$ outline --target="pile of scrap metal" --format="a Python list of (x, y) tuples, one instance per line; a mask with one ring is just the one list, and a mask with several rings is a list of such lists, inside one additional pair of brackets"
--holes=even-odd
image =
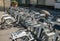
[(8, 27), (11, 28), (12, 27), (12, 23), (16, 21), (15, 19), (8, 14), (6, 14), (2, 15), (0, 26), (1, 25), (0, 29), (1, 28), (2, 29), (7, 29)]
[[(19, 39), (23, 39), (21, 41), (60, 41), (60, 37), (59, 36), (60, 36), (59, 30), (58, 30), (55, 28), (57, 26), (57, 27), (59, 26), (60, 27), (59, 23), (60, 23), (60, 19), (57, 19), (57, 21), (54, 22), (52, 21), (53, 16), (50, 16), (48, 19), (45, 19), (45, 14), (44, 14), (44, 11), (46, 12), (45, 10), (42, 10), (40, 13), (39, 12), (36, 12), (32, 10), (29, 12), (29, 10), (28, 9), (23, 9), (22, 11), (16, 11), (16, 12), (14, 12), (13, 14), (6, 14), (2, 16), (2, 22), (5, 22), (5, 25), (7, 23), (7, 25), (10, 25), (13, 24), (15, 22), (15, 24), (22, 24), (22, 26), (26, 27), (27, 30), (18, 30), (18, 31), (11, 33), (11, 38), (12, 38), (12, 41), (16, 41), (16, 39), (20, 38)], [(48, 12), (47, 13), (48, 13)]]

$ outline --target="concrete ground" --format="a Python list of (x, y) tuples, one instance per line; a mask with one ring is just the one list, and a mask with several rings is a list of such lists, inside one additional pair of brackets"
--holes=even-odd
[(19, 29), (17, 28), (10, 28), (12, 29), (4, 30), (0, 30), (0, 41), (11, 41), (10, 37), (10, 33), (11, 33)]
[[(0, 30), (0, 41), (11, 41), (10, 37), (10, 33), (17, 31), (19, 28), (14, 28), (14, 27), (10, 29), (8, 29)], [(0, 23), (1, 21), (1, 16), (5, 13), (1, 11), (0, 14)]]

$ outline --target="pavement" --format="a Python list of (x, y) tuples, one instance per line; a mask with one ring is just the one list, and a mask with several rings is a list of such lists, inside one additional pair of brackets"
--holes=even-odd
[(17, 28), (13, 28), (6, 30), (7, 29), (3, 30), (0, 30), (0, 41), (12, 41), (10, 38), (10, 34), (13, 32), (17, 31), (19, 29)]

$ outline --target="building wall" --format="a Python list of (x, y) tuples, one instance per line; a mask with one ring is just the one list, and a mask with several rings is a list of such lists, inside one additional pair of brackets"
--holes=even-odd
[(22, 4), (25, 4), (25, 0), (22, 0)]
[(9, 0), (0, 0), (0, 10), (3, 10), (10, 7), (10, 5), (11, 1)]
[[(55, 0), (38, 0), (38, 5), (42, 5), (53, 6), (55, 5)], [(30, 3), (33, 4), (37, 4), (37, 0), (31, 0)], [(57, 0), (59, 1), (60, 1), (60, 0)]]
[(0, 0), (0, 7), (3, 7), (5, 5), (7, 7), (9, 7), (11, 2), (10, 0), (4, 0), (6, 1)]
[[(26, 0), (22, 0), (18, 0), (19, 4), (27, 4), (25, 3), (29, 4), (29, 1), (30, 1), (30, 4), (34, 5), (38, 5), (36, 4), (41, 5), (52, 6), (54, 6), (56, 2), (56, 0), (31, 0), (27, 0), (27, 1), (26, 3)], [(59, 1), (60, 1), (60, 0), (57, 0)], [(37, 4), (37, 2), (38, 2), (38, 3)]]
[(5, 9), (2, 7), (4, 7), (3, 2), (3, 0), (0, 0), (0, 11), (3, 10)]
[(45, 0), (38, 0), (38, 5), (45, 5)]
[(55, 4), (55, 0), (46, 0), (45, 3), (45, 5), (52, 6), (56, 5)]
[(37, 0), (30, 0), (30, 4), (38, 5), (37, 4)]
[(0, 7), (3, 7), (3, 0), (0, 0)]
[(11, 1), (12, 0), (5, 0), (5, 7), (8, 8), (10, 7)]
[(56, 1), (60, 3), (60, 0), (58, 0)]

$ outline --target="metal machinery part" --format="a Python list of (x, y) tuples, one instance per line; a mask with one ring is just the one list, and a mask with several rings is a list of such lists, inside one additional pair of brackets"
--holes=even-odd
[[(56, 33), (52, 31), (48, 28), (44, 27), (43, 30), (42, 35), (43, 33), (42, 37), (43, 41), (54, 41), (55, 35)], [(44, 36), (44, 34), (45, 34), (45, 35)]]
[(57, 22), (53, 27), (53, 28), (57, 34), (56, 35), (57, 38), (56, 41), (60, 41), (60, 22)]
[(8, 27), (13, 25), (11, 24), (16, 21), (15, 20), (15, 19), (9, 15), (8, 14), (4, 14), (3, 16), (2, 14), (1, 23), (2, 23), (1, 28), (8, 28), (6, 27), (10, 28)]
[[(33, 34), (33, 36), (34, 34), (36, 38), (40, 41), (54, 41), (55, 35), (57, 33), (53, 32), (50, 32), (50, 30), (46, 28), (45, 28), (43, 24), (37, 24), (32, 26), (31, 27), (31, 31)], [(43, 29), (43, 27), (44, 27), (44, 28)]]
[(60, 18), (57, 18), (56, 22), (59, 23), (60, 23)]
[[(11, 37), (12, 41), (14, 40), (14, 41), (19, 38), (22, 38), (22, 41), (31, 41), (34, 40), (34, 39), (31, 33), (30, 32), (26, 32), (26, 30), (19, 30), (13, 33), (11, 33)], [(24, 38), (25, 36), (25, 40)], [(27, 40), (27, 39), (28, 39), (29, 40)]]

